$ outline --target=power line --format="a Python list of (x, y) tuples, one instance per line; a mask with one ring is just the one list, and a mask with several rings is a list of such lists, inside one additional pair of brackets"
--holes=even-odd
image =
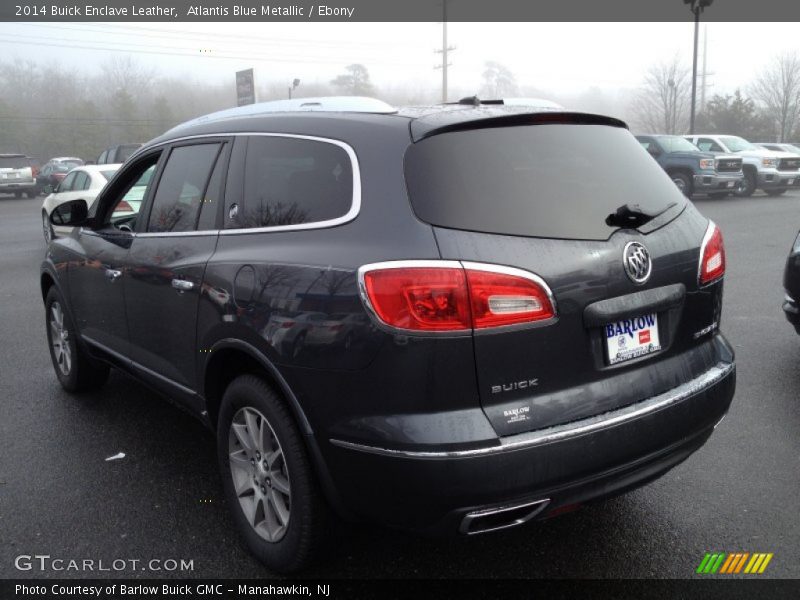
[[(229, 34), (180, 31), (173, 31), (168, 29), (140, 27), (133, 28), (127, 27), (116, 27), (111, 25), (80, 27), (42, 24), (34, 23), (21, 23), (14, 26), (21, 25), (30, 27), (56, 29), (63, 32), (70, 31), (78, 31), (94, 33), (110, 33), (128, 37), (165, 39), (190, 41), (199, 40), (206, 42), (210, 39), (228, 39), (232, 41), (240, 41), (244, 40), (258, 42), (258, 45), (299, 45), (304, 47), (315, 46), (361, 46), (384, 47), (386, 42), (370, 42), (346, 40), (341, 41), (310, 39), (265, 37)], [(146, 32), (157, 32), (155, 33), (141, 33)]]
[[(319, 57), (298, 58), (294, 57), (281, 57), (273, 55), (256, 55), (212, 54), (189, 51), (190, 52), (172, 52), (164, 50), (153, 50), (149, 48), (157, 47), (177, 50), (181, 49), (173, 46), (155, 46), (147, 44), (137, 44), (130, 42), (113, 45), (98, 45), (104, 42), (88, 42), (96, 45), (75, 44), (73, 40), (62, 38), (26, 36), (3, 37), (0, 33), (0, 42), (14, 43), (16, 45), (30, 45), (78, 49), (123, 52), (141, 54), (162, 55), (184, 57), (196, 57), (206, 59), (263, 61), (264, 62), (299, 63), (314, 64), (322, 63), (333, 64), (340, 64), (344, 62), (356, 62), (362, 58), (343, 57), (339, 58)], [(392, 66), (418, 66), (418, 63), (402, 62), (392, 62), (370, 58), (370, 63)], [(56, 40), (66, 43), (55, 43), (50, 40)], [(26, 39), (32, 41), (22, 41), (21, 38)], [(131, 48), (123, 48), (124, 45)]]

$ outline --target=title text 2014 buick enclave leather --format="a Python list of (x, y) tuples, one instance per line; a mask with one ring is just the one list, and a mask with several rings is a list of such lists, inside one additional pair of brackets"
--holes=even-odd
[(719, 331), (725, 257), (721, 232), (686, 199), (619, 120), (602, 116), (481, 102), (396, 110), (376, 100), (328, 98), (234, 109), (181, 125), (136, 151), (99, 196), (90, 215), (80, 199), (57, 208), (52, 222), (75, 227), (71, 234), (50, 244), (40, 275), (55, 374), (70, 393), (91, 389), (104, 383), (110, 366), (127, 371), (197, 415), (216, 432), (224, 490), (237, 526), (249, 549), (272, 569), (299, 570), (323, 542), (332, 515), (422, 532), (477, 534), (552, 516), (586, 502), (626, 491), (656, 479), (701, 447), (729, 408), (735, 385), (734, 353)]

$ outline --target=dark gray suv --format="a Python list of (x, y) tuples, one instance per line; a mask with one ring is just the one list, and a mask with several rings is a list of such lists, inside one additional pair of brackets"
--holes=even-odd
[[(695, 209), (619, 120), (597, 115), (479, 102), (397, 110), (377, 101), (358, 98), (302, 100), (233, 109), (179, 126), (135, 152), (104, 190), (89, 213), (80, 199), (54, 210), (53, 224), (74, 226), (73, 233), (50, 244), (40, 275), (55, 373), (66, 390), (76, 392), (101, 386), (112, 366), (126, 371), (188, 409), (216, 432), (223, 486), (238, 529), (252, 552), (271, 568), (286, 571), (301, 569), (327, 536), (332, 515), (414, 531), (471, 535), (520, 525), (643, 485), (665, 473), (703, 445), (728, 410), (735, 388), (734, 353), (719, 331), (725, 258), (721, 231)], [(135, 205), (125, 199), (135, 187), (141, 191)]]

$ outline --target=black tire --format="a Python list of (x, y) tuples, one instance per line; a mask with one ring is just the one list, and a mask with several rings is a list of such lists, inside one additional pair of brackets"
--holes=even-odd
[[(96, 390), (104, 385), (108, 378), (110, 368), (106, 365), (99, 364), (92, 360), (78, 342), (76, 331), (66, 307), (64, 300), (56, 287), (52, 286), (48, 292), (45, 303), (46, 311), (46, 327), (49, 350), (57, 378), (66, 391), (74, 393)], [(59, 328), (54, 326), (56, 305), (61, 314), (63, 336), (59, 334)], [(57, 344), (62, 344), (69, 357), (67, 367), (67, 360), (63, 354), (59, 358), (56, 348)], [(54, 345), (54, 339), (59, 343)]]
[(779, 196), (783, 194), (788, 190), (786, 189), (771, 189), (767, 190), (764, 190), (767, 195), (772, 197)]
[(27, 198), (32, 199), (36, 197), (37, 195), (37, 193), (33, 191), (27, 191), (26, 194)]
[[(330, 530), (331, 513), (321, 493), (301, 435), (287, 406), (271, 386), (255, 375), (241, 375), (230, 384), (223, 395), (217, 429), (218, 460), (226, 499), (239, 532), (250, 552), (271, 570), (283, 573), (297, 572), (310, 564), (317, 552), (323, 547)], [(289, 502), (282, 504), (288, 515), (280, 538), (270, 541), (265, 537), (270, 523), (275, 524), (276, 520), (269, 521), (266, 514), (269, 509), (274, 512), (277, 484), (273, 490), (267, 469), (267, 454), (255, 456), (257, 448), (251, 439), (251, 449), (242, 444), (240, 435), (249, 435), (250, 427), (242, 428), (242, 414), (247, 424), (247, 415), (253, 416), (252, 424), (261, 432), (271, 434), (271, 450), (280, 450), (285, 484), (290, 491)], [(245, 512), (245, 506), (250, 506), (249, 502), (254, 502), (252, 511), (253, 525)], [(231, 467), (231, 455), (245, 459), (237, 466)], [(233, 430), (234, 418), (238, 427), (239, 435)], [(263, 433), (259, 433), (259, 439), (266, 440)], [(236, 493), (237, 484), (241, 494)]]
[(14, 191), (14, 195), (16, 199), (22, 198), (23, 193), (19, 191), (15, 192)]
[(680, 172), (675, 172), (670, 174), (671, 179), (682, 193), (687, 197), (691, 197), (693, 192), (693, 183), (691, 178), (687, 174)]
[(756, 190), (757, 183), (756, 173), (751, 170), (744, 170), (744, 177), (740, 185), (734, 193), (738, 197), (751, 197)]

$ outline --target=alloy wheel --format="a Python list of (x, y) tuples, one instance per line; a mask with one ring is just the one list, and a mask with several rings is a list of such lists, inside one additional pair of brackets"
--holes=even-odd
[(64, 312), (58, 301), (51, 303), (49, 324), (54, 358), (59, 369), (64, 376), (68, 376), (72, 368), (72, 353), (69, 336), (69, 332), (64, 323)]
[(250, 525), (261, 538), (273, 543), (280, 541), (285, 535), (289, 524), (291, 508), (291, 488), (288, 469), (281, 445), (272, 427), (262, 413), (251, 407), (243, 407), (236, 412), (230, 425), (228, 446), (230, 470), (236, 494), (243, 512)]

